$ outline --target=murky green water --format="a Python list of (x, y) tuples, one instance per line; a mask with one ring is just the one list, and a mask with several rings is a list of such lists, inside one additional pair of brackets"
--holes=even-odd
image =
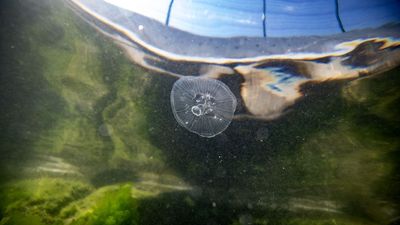
[(0, 224), (167, 224), (206, 224), (210, 225), (269, 224), (393, 224), (399, 223), (400, 171), (399, 165), (400, 99), (400, 68), (383, 74), (353, 81), (338, 81), (316, 86), (310, 85), (305, 87), (308, 97), (299, 102), (282, 118), (268, 122), (253, 120), (235, 120), (223, 134), (211, 139), (202, 138), (185, 130), (176, 123), (170, 108), (169, 93), (176, 79), (162, 74), (156, 74), (134, 65), (113, 42), (83, 22), (60, 1), (13, 0), (1, 2), (0, 129)]

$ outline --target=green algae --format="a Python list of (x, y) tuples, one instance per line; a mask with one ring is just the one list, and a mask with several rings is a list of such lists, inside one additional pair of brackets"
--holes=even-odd
[(41, 222), (41, 217), (37, 215), (28, 214), (20, 213), (15, 213), (10, 216), (3, 218), (0, 222), (1, 225), (21, 225), (25, 224), (34, 225), (43, 225), (45, 224)]
[(81, 181), (56, 178), (38, 178), (36, 179), (22, 180), (8, 183), (0, 187), (1, 193), (0, 197), (2, 217), (0, 224), (86, 224), (94, 225), (99, 224), (120, 225), (137, 224), (139, 218), (138, 207), (140, 200), (147, 197), (154, 196), (153, 193), (135, 189), (131, 184), (124, 184), (107, 186), (94, 190), (92, 186)]
[[(2, 67), (1, 72), (6, 75), (7, 82), (2, 82), (3, 87), (1, 91), (4, 102), (13, 103), (1, 108), (3, 115), (0, 122), (5, 132), (0, 133), (1, 163), (1, 222), (7, 224), (27, 224), (32, 219), (31, 223), (64, 224), (69, 217), (77, 213), (76, 209), (70, 205), (94, 190), (93, 186), (87, 183), (107, 173), (118, 176), (116, 182), (131, 181), (133, 176), (145, 169), (147, 171), (164, 169), (159, 151), (143, 138), (147, 129), (143, 119), (143, 113), (140, 97), (147, 86), (145, 80), (142, 76), (146, 72), (132, 65), (115, 45), (78, 19), (61, 1), (15, 1), (2, 3), (4, 7), (9, 9), (7, 18), (12, 19), (12, 23), (21, 24), (15, 32), (11, 26), (3, 26), (2, 31), (11, 35), (2, 41), (2, 53), (9, 53), (7, 57), (1, 57), (2, 61), (8, 67)], [(119, 207), (129, 207), (121, 204), (127, 191), (112, 196), (117, 198), (113, 210), (109, 213), (110, 223), (125, 224), (126, 219), (121, 220), (112, 213), (123, 213)], [(101, 216), (110, 208), (100, 208), (102, 204), (106, 207), (107, 201), (92, 199), (97, 204), (94, 216)], [(24, 8), (27, 14), (13, 14)], [(91, 223), (96, 224), (102, 219), (90, 219)], [(95, 185), (108, 185), (104, 182), (94, 182)], [(24, 15), (30, 15), (31, 19), (27, 20)], [(65, 162), (58, 162), (61, 157)], [(74, 166), (77, 171), (70, 171)], [(109, 173), (116, 170), (121, 172)], [(36, 157), (42, 155), (47, 157)]]
[[(5, 221), (5, 224), (12, 224), (17, 222), (6, 222), (9, 221), (18, 221), (22, 214), (22, 218), (26, 218), (26, 222), (31, 217), (40, 218), (41, 223), (50, 224), (62, 224), (62, 221), (58, 217), (60, 211), (70, 203), (84, 197), (92, 190), (91, 185), (79, 181), (62, 179), (60, 178), (38, 178), (34, 179), (20, 180), (7, 183), (0, 187), (0, 193), (1, 211), (4, 218), (0, 221)], [(30, 224), (28, 223), (21, 223), (22, 224)]]
[[(124, 185), (114, 188), (109, 188), (106, 190), (100, 190), (100, 192), (103, 192), (100, 197), (97, 196), (96, 204), (91, 208), (87, 209), (87, 213), (80, 213), (84, 215), (82, 215), (77, 218), (72, 220), (71, 224), (76, 225), (84, 224), (91, 225), (133, 225), (138, 224), (139, 217), (137, 209), (138, 207), (138, 201), (132, 197), (132, 189), (131, 185)], [(92, 195), (99, 195), (97, 192)]]
[[(80, 169), (87, 173), (91, 173), (93, 167), (102, 170), (118, 167), (120, 163), (136, 165), (141, 168), (146, 167), (160, 168), (161, 163), (159, 150), (155, 148), (143, 137), (148, 129), (144, 121), (143, 110), (139, 99), (146, 87), (146, 72), (134, 66), (125, 57), (118, 48), (94, 30), (85, 25), (58, 1), (44, 1), (37, 3), (33, 1), (21, 2), (17, 1), (14, 7), (30, 7), (40, 6), (33, 19), (26, 26), (20, 28), (17, 40), (27, 37), (22, 40), (29, 55), (21, 55), (16, 54), (14, 58), (36, 59), (35, 66), (28, 64), (22, 67), (27, 69), (38, 68), (29, 74), (21, 72), (17, 74), (22, 79), (34, 77), (30, 83), (24, 83), (11, 86), (17, 92), (21, 92), (25, 99), (13, 98), (14, 104), (21, 104), (27, 101), (35, 102), (35, 107), (24, 109), (19, 113), (27, 113), (20, 116), (27, 121), (20, 121), (24, 126), (19, 129), (25, 131), (25, 126), (31, 127), (29, 142), (23, 147), (30, 146), (28, 151), (33, 153), (62, 155), (69, 162), (88, 167)], [(30, 125), (31, 121), (47, 122), (48, 125), (42, 128), (34, 124)], [(10, 144), (10, 135), (5, 136), (2, 144)], [(22, 149), (17, 152), (13, 151), (9, 146), (3, 146), (2, 149), (10, 149), (11, 154), (19, 154)], [(31, 96), (33, 91), (41, 90), (38, 98)], [(3, 122), (8, 121), (18, 121), (18, 118), (4, 118)], [(11, 109), (4, 113), (8, 115), (13, 111), (21, 111), (16, 109)], [(58, 99), (56, 105), (51, 98)], [(5, 124), (4, 127), (10, 126), (14, 124)], [(20, 147), (17, 142), (14, 148)], [(28, 86), (28, 90), (20, 90)], [(10, 98), (15, 94), (9, 93)], [(8, 65), (13, 68), (18, 66)]]

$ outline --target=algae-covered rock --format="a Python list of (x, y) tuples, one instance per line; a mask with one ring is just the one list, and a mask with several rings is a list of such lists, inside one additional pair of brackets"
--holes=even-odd
[[(39, 218), (42, 223), (49, 224), (62, 224), (62, 222), (58, 216), (63, 208), (72, 202), (82, 198), (88, 194), (92, 189), (91, 185), (82, 181), (57, 178), (43, 177), (44, 178), (24, 179), (10, 182), (0, 186), (0, 199), (1, 213), (3, 217), (2, 221), (23, 221), (23, 218), (28, 218), (33, 217), (35, 222)], [(20, 224), (30, 224), (26, 223), (20, 222)]]
[[(41, 163), (37, 155), (48, 156), (59, 159), (68, 167), (59, 168), (44, 166), (48, 173), (63, 173), (72, 176), (85, 176), (94, 180), (109, 171), (125, 171), (117, 181), (131, 181), (131, 174), (137, 174), (144, 170), (161, 171), (165, 169), (160, 151), (145, 138), (150, 126), (146, 123), (145, 116), (146, 110), (144, 105), (146, 94), (151, 98), (151, 93), (144, 93), (149, 89), (151, 78), (148, 72), (132, 64), (113, 43), (75, 16), (62, 1), (44, 1), (7, 1), (3, 3), (5, 16), (11, 25), (2, 27), (2, 33), (10, 34), (2, 42), (2, 52), (9, 53), (1, 58), (7, 66), (1, 68), (4, 80), (1, 90), (2, 99), (5, 107), (1, 107), (2, 116), (0, 123), (4, 131), (0, 134), (1, 162), (1, 177), (11, 177), (17, 173), (24, 177), (36, 172)], [(34, 170), (32, 161), (33, 157), (36, 163)], [(24, 15), (28, 15), (32, 18), (27, 20)], [(53, 163), (47, 160), (41, 164)], [(22, 10), (24, 14), (17, 13)]]
[(78, 19), (62, 1), (8, 1), (2, 2), (2, 11), (10, 26), (1, 26), (2, 33), (11, 34), (2, 39), (1, 50), (2, 54), (1, 59), (8, 67), (1, 67), (2, 79), (0, 92), (5, 106), (0, 109), (3, 115), (0, 119), (2, 130), (0, 134), (0, 187), (1, 224), (32, 224), (36, 223), (53, 224), (75, 223), (80, 224), (102, 224), (103, 219), (109, 224), (124, 224), (132, 218), (123, 211), (136, 204), (134, 198), (143, 197), (141, 191), (124, 187), (109, 187), (109, 184), (130, 182), (140, 178), (146, 187), (150, 186), (157, 193), (169, 188), (175, 188), (174, 184), (165, 185), (152, 178), (157, 177), (177, 177), (164, 164), (160, 150), (153, 146), (146, 138), (149, 127), (145, 119), (146, 108), (144, 95), (151, 97), (151, 93), (145, 93), (151, 84), (148, 72), (132, 64), (115, 45)]
[(33, 215), (29, 213), (19, 213), (17, 212), (3, 218), (2, 219), (0, 222), (1, 225), (21, 225), (25, 224), (34, 225), (42, 225), (46, 224), (42, 222), (42, 218), (38, 215)]
[(155, 193), (150, 192), (137, 189), (131, 184), (122, 184), (107, 186), (94, 190), (91, 185), (81, 181), (56, 178), (44, 178), (21, 180), (14, 182), (10, 182), (0, 187), (0, 191), (1, 213), (2, 217), (0, 224), (36, 225), (37, 224), (67, 224), (78, 225), (82, 224), (89, 225), (129, 225), (138, 224), (139, 218), (138, 208), (141, 200), (155, 196)]
[(400, 72), (400, 67), (393, 70), (382, 75), (375, 76), (367, 79), (366, 78), (353, 81), (346, 86), (343, 90), (343, 97), (345, 98), (354, 104), (359, 104), (367, 109), (366, 113), (373, 115), (384, 120), (400, 123), (399, 115), (400, 113), (399, 109), (400, 93), (398, 90), (400, 83), (398, 76)]
[[(139, 218), (138, 208), (139, 200), (134, 197), (138, 196), (132, 196), (132, 186), (127, 184), (125, 185), (103, 188), (93, 193), (85, 199), (71, 206), (64, 211), (64, 216), (68, 218), (68, 224), (77, 225), (134, 225), (138, 224)], [(71, 218), (67, 215), (71, 209), (76, 211), (78, 213)]]

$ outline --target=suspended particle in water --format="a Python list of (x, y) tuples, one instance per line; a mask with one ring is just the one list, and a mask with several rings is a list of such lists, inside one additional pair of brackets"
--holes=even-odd
[(267, 140), (269, 138), (270, 134), (270, 132), (268, 128), (262, 128), (258, 129), (256, 133), (256, 137), (255, 137), (257, 141), (263, 142)]

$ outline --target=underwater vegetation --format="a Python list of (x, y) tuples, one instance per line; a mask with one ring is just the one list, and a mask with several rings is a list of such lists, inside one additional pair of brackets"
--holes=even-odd
[(237, 103), (235, 96), (223, 82), (208, 78), (202, 78), (187, 76), (188, 77), (183, 77), (174, 83), (171, 93), (171, 104), (174, 115), (178, 123), (190, 131), (198, 134), (204, 137), (213, 137), (224, 131), (229, 125), (233, 117)]
[(70, 224), (77, 225), (83, 224), (92, 225), (134, 225), (139, 224), (138, 217), (139, 219), (138, 210), (138, 201), (132, 198), (131, 193), (132, 185), (124, 185), (113, 190), (109, 190), (104, 192), (102, 197), (97, 200), (94, 206), (91, 211), (85, 214), (77, 219)]
[[(290, 107), (285, 116), (273, 121), (261, 121), (243, 118), (232, 120), (224, 132), (212, 138), (203, 138), (176, 123), (169, 96), (178, 79), (146, 70), (132, 63), (117, 45), (77, 17), (61, 1), (45, 0), (9, 0), (0, 2), (1, 16), (1, 34), (0, 51), (0, 225), (116, 224), (122, 225), (141, 224), (147, 225), (165, 224), (274, 225), (299, 224), (395, 225), (400, 215), (400, 177), (399, 136), (400, 68), (371, 77), (302, 86), (300, 91), (308, 96)], [(218, 78), (234, 93), (239, 89), (231, 76)], [(242, 98), (236, 98), (238, 111), (243, 110)]]
[(2, 214), (2, 224), (62, 224), (62, 220), (57, 217), (61, 212), (64, 207), (68, 206), (68, 204), (87, 195), (92, 190), (90, 185), (86, 183), (72, 180), (56, 178), (44, 177), (43, 178), (29, 179), (22, 179), (14, 182), (10, 182), (0, 187), (1, 191), (0, 197)]

